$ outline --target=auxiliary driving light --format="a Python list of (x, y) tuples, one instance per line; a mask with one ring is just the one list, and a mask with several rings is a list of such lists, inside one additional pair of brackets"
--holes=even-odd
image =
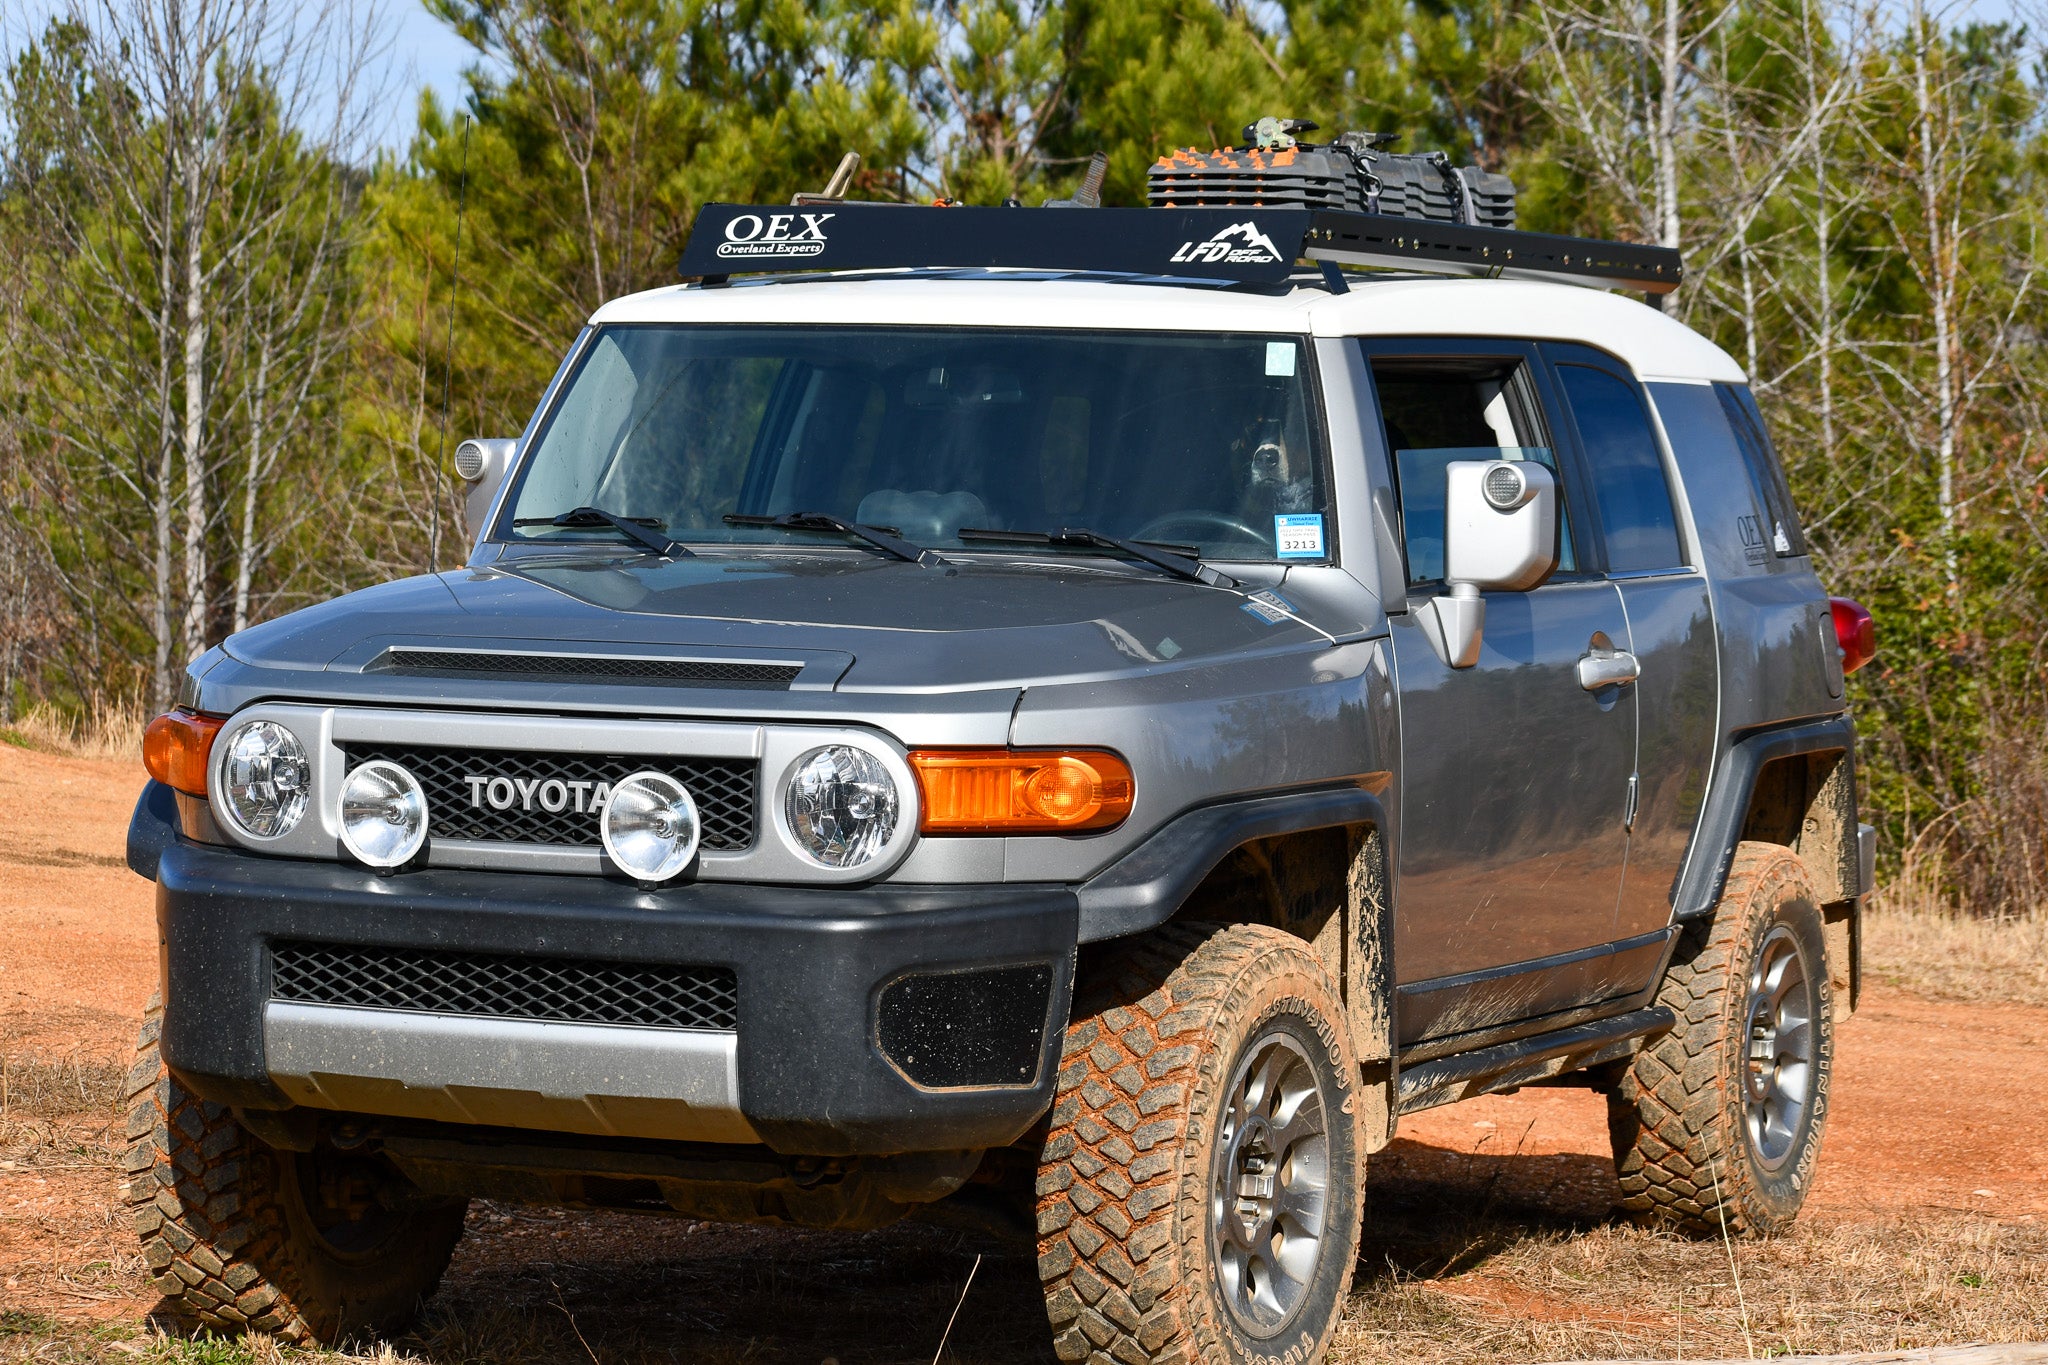
[(365, 762), (348, 773), (342, 785), (339, 805), (341, 838), (346, 849), (363, 863), (382, 872), (398, 868), (415, 858), (429, 831), (426, 795), (417, 779), (401, 765), (382, 759)]
[(613, 786), (601, 818), (601, 837), (606, 852), (618, 868), (642, 883), (657, 883), (671, 879), (688, 867), (698, 849), (702, 826), (695, 802), (683, 784), (668, 774), (649, 770), (630, 775)]
[(807, 752), (793, 764), (785, 798), (785, 815), (796, 844), (809, 857), (825, 867), (847, 869), (869, 862), (881, 853), (896, 831), (901, 803), (896, 782), (880, 758), (866, 750), (847, 745), (831, 745)]
[(260, 839), (275, 839), (290, 833), (299, 824), (307, 808), (311, 779), (310, 765), (300, 740), (289, 730), (271, 721), (253, 721), (232, 732), (219, 767), (222, 804), (232, 824), (245, 834)]

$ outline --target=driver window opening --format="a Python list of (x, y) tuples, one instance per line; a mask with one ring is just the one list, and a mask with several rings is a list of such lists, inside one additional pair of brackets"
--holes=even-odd
[[(1371, 362), (1384, 431), (1393, 462), (1401, 510), (1408, 583), (1414, 587), (1442, 580), (1447, 464), (1458, 460), (1532, 460), (1556, 471), (1556, 462), (1524, 364), (1520, 360), (1380, 357)], [(1568, 510), (1560, 501), (1560, 572), (1572, 572), (1575, 562)]]

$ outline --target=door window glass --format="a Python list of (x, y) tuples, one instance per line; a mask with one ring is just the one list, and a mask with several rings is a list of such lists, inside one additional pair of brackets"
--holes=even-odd
[[(1520, 361), (1381, 358), (1374, 359), (1373, 371), (1387, 443), (1393, 458), (1401, 506), (1408, 581), (1413, 586), (1442, 579), (1447, 463), (1474, 460), (1529, 460), (1557, 469)], [(1560, 486), (1560, 572), (1575, 569), (1570, 530)]]
[(1683, 565), (1674, 507), (1654, 432), (1634, 387), (1606, 370), (1566, 363), (1557, 369), (1587, 455), (1610, 571), (1627, 572), (1676, 568)]

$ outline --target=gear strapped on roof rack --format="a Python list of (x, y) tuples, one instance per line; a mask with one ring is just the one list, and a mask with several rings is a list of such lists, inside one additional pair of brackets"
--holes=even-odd
[(1160, 158), (1148, 171), (1148, 203), (1160, 207), (1261, 206), (1325, 209), (1506, 229), (1515, 227), (1515, 190), (1510, 178), (1472, 166), (1454, 167), (1443, 152), (1403, 154), (1384, 150), (1391, 136), (1347, 131), (1326, 146), (1297, 141), (1293, 134), (1317, 128), (1306, 120), (1264, 118), (1246, 128), (1247, 147), (1201, 152), (1191, 147)]
[[(1382, 135), (1350, 133), (1319, 147), (1292, 136), (1316, 125), (1268, 117), (1247, 128), (1247, 148), (1174, 152), (1150, 168), (1147, 208), (1041, 212), (1011, 206), (924, 208), (803, 196), (792, 207), (709, 204), (698, 214), (679, 271), (714, 286), (739, 273), (1005, 268), (1271, 285), (1288, 280), (1302, 261), (1474, 276), (1557, 280), (1662, 295), (1680, 284), (1683, 261), (1674, 249), (1522, 231), (1514, 228), (1514, 189), (1507, 177), (1453, 165), (1442, 153), (1394, 154)], [(1084, 208), (1088, 194), (1046, 207)]]

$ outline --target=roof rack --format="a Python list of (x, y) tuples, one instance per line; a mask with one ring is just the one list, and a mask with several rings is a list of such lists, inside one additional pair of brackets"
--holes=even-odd
[(835, 270), (1013, 268), (1135, 274), (1156, 277), (1278, 285), (1292, 274), (1298, 261), (1385, 267), (1454, 275), (1559, 280), (1600, 288), (1626, 288), (1660, 296), (1678, 287), (1683, 261), (1675, 249), (1370, 213), (1300, 208), (1103, 208), (1051, 212), (1013, 207), (949, 207), (936, 211), (908, 205), (812, 201), (796, 206), (709, 205), (700, 211), (680, 263), (680, 274), (721, 285), (733, 274)]

